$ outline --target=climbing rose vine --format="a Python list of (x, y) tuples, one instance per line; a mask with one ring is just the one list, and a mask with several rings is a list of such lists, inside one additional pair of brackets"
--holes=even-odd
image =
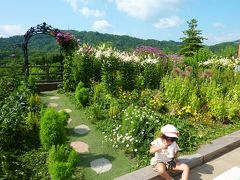
[(73, 36), (73, 35), (67, 32), (54, 32), (54, 36), (55, 36), (57, 42), (65, 52), (67, 54), (73, 52), (78, 46), (78, 42)]

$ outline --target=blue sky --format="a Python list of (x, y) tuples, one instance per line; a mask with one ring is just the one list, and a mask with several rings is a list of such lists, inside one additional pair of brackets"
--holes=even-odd
[(210, 45), (222, 42), (231, 41), (240, 39), (240, 15), (239, 11), (240, 5), (240, 0), (1, 0), (0, 13), (0, 37), (7, 37), (15, 35), (23, 35), (28, 29), (44, 22), (56, 28), (64, 30), (93, 31), (97, 31), (103, 33), (122, 35), (127, 35), (144, 39), (169, 40), (180, 41), (180, 38), (184, 36), (182, 32), (188, 28), (186, 21), (194, 18), (198, 20), (198, 29), (202, 31), (202, 35), (208, 39), (203, 43)]

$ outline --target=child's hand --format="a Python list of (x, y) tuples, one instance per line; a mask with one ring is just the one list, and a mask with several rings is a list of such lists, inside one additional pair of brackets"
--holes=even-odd
[(167, 141), (165, 140), (163, 140), (163, 144), (161, 145), (162, 149), (167, 149), (168, 147)]

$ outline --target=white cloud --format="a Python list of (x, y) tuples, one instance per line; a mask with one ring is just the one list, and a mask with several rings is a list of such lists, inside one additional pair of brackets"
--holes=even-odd
[(0, 25), (0, 37), (8, 37), (16, 35), (21, 35), (25, 33), (25, 30), (20, 27), (21, 26), (15, 25), (5, 24), (7, 25)]
[(225, 25), (219, 22), (217, 22), (213, 24), (213, 27), (216, 28), (222, 28), (220, 29), (225, 28)]
[(104, 20), (97, 20), (99, 21), (95, 21), (93, 25), (93, 30), (100, 31), (106, 30), (107, 29), (113, 27), (108, 21)]
[(179, 26), (182, 22), (180, 18), (176, 16), (172, 16), (168, 18), (162, 18), (157, 21), (154, 25), (154, 27), (158, 28), (159, 29), (170, 28), (174, 27)]
[(83, 7), (80, 11), (82, 15), (89, 17), (92, 16), (93, 17), (97, 17), (95, 18), (100, 17), (101, 17), (105, 15), (105, 12), (103, 11), (98, 10), (90, 9), (87, 7)]
[[(68, 3), (69, 3), (74, 13), (80, 13), (84, 16), (89, 17), (93, 17), (97, 18), (100, 17), (105, 16), (105, 13), (106, 12), (102, 11), (95, 9), (90, 9), (90, 8), (86, 6), (89, 2), (89, 0), (79, 0), (81, 1), (75, 0), (64, 0)], [(85, 5), (84, 7), (80, 8), (80, 6), (83, 6), (81, 5)]]
[(211, 34), (207, 35), (207, 38), (206, 43), (210, 45), (215, 44), (221, 43), (224, 42), (229, 42), (233, 41), (238, 40), (240, 39), (239, 36), (240, 38), (240, 33), (226, 33), (222, 34), (216, 34), (218, 35), (213, 34), (215, 35)]
[(179, 8), (178, 7), (183, 0), (112, 0), (114, 1), (116, 5), (118, 10), (126, 13), (130, 16), (141, 19), (143, 19), (145, 20), (158, 15), (161, 14), (171, 11), (175, 11)]
[(88, 4), (90, 0), (81, 0), (81, 2), (84, 2), (82, 3)]
[(64, 0), (69, 3), (74, 12), (77, 13), (78, 9), (78, 5), (77, 0)]

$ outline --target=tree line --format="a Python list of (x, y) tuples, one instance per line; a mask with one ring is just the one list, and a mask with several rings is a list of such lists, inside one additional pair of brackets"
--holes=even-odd
[[(73, 30), (67, 31), (74, 35), (82, 43), (86, 43), (93, 46), (98, 45), (102, 43), (107, 43), (117, 49), (127, 51), (135, 48), (142, 45), (156, 47), (161, 49), (167, 54), (180, 54), (186, 56), (193, 56), (194, 52), (203, 47), (208, 48), (215, 54), (219, 56), (234, 56), (237, 51), (237, 42), (230, 42), (222, 43), (211, 46), (202, 45), (205, 38), (201, 36), (201, 30), (197, 30), (197, 23), (198, 23), (196, 19), (191, 19), (193, 20), (187, 21), (189, 29), (183, 31), (184, 36), (186, 36), (179, 39), (183, 42), (167, 41), (160, 41), (152, 39), (148, 39), (146, 40), (128, 36), (126, 35), (121, 35), (105, 34), (97, 32), (77, 31)], [(52, 63), (54, 57), (60, 55), (60, 48), (53, 37), (47, 35), (41, 34), (31, 38), (29, 44), (29, 58), (31, 63), (38, 64)], [(21, 44), (23, 41), (24, 36), (14, 36), (7, 38), (0, 38), (0, 65), (8, 64), (12, 62), (11, 59), (17, 59), (17, 63), (21, 59), (23, 59), (23, 53), (21, 48)], [(23, 62), (19, 62), (20, 64)]]

